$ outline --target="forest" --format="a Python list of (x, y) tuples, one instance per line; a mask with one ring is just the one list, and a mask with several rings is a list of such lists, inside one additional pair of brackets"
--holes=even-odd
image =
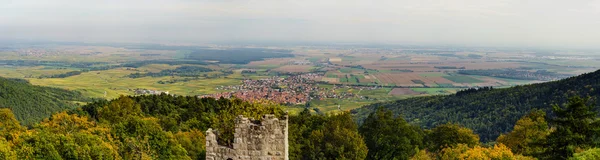
[(40, 78), (64, 78), (72, 76), (79, 75), (83, 72), (79, 71), (71, 71), (69, 72), (60, 74), (50, 75), (44, 75), (38, 77)]
[(0, 77), (0, 108), (10, 108), (22, 125), (31, 125), (40, 121), (45, 118), (49, 117), (53, 113), (69, 109), (72, 109), (78, 106), (76, 102), (87, 102), (91, 100), (83, 96), (78, 92), (70, 91), (62, 89), (48, 87), (34, 86), (29, 84), (26, 80), (20, 79), (8, 79)]
[(545, 70), (538, 70), (534, 72), (526, 71), (528, 70), (505, 69), (489, 69), (483, 70), (479, 69), (481, 70), (459, 70), (458, 73), (468, 75), (472, 75), (489, 76), (503, 78), (515, 79), (526, 80), (540, 80), (547, 81), (566, 78), (570, 76), (570, 75), (563, 74), (559, 74), (554, 72), (550, 72)]
[[(395, 115), (399, 115), (405, 118), (409, 123), (418, 125), (425, 128), (432, 128), (438, 125), (448, 123), (458, 123), (474, 130), (477, 134), (481, 135), (481, 142), (489, 142), (494, 140), (501, 134), (510, 131), (519, 118), (525, 115), (533, 109), (539, 109), (549, 113), (552, 109), (551, 104), (563, 104), (567, 102), (568, 97), (575, 96), (587, 96), (600, 97), (600, 71), (597, 71), (561, 80), (543, 83), (519, 86), (508, 88), (499, 89), (485, 88), (475, 90), (470, 89), (451, 95), (420, 97), (406, 99), (369, 105), (363, 107), (352, 111), (353, 114), (357, 116), (358, 121), (362, 121), (371, 113), (380, 108), (385, 108), (392, 111)], [(592, 101), (598, 102), (598, 98)]]
[[(281, 106), (267, 102), (251, 103), (236, 99), (219, 99), (163, 95), (125, 96), (109, 101), (99, 100), (79, 108), (57, 113), (30, 127), (23, 127), (16, 118), (11, 109), (6, 108), (0, 109), (0, 159), (205, 159), (205, 141), (204, 132), (208, 127), (219, 131), (218, 142), (223, 145), (232, 145), (234, 118), (240, 115), (260, 119), (262, 114), (274, 114), (277, 118), (285, 114)], [(600, 128), (600, 123), (590, 97), (570, 97), (566, 105), (552, 105), (552, 117), (546, 116), (545, 111), (533, 110), (519, 119), (511, 131), (503, 134), (493, 143), (480, 143), (480, 136), (470, 129), (459, 124), (449, 123), (440, 124), (430, 129), (424, 129), (408, 122), (399, 116), (394, 116), (392, 112), (381, 108), (369, 114), (361, 125), (354, 122), (352, 116), (348, 111), (337, 114), (315, 114), (306, 109), (298, 114), (289, 116), (289, 156), (291, 160), (314, 159), (505, 159), (589, 159), (600, 154), (597, 132)]]
[[(600, 153), (598, 106), (599, 91), (595, 89), (600, 85), (600, 71), (556, 81), (501, 89), (489, 87), (465, 89), (453, 95), (413, 98), (366, 106), (362, 109), (332, 114), (315, 113), (307, 109), (289, 116), (289, 159), (451, 159), (595, 159)], [(227, 146), (232, 144), (234, 120), (239, 114), (259, 120), (265, 114), (273, 114), (278, 117), (285, 114), (285, 107), (268, 101), (248, 102), (238, 99), (227, 99), (201, 98), (194, 96), (153, 95), (125, 96), (110, 100), (84, 98), (79, 92), (30, 85), (26, 80), (1, 78), (0, 90), (0, 159), (205, 159), (205, 140), (204, 133), (209, 127), (219, 131), (218, 142)], [(83, 106), (76, 105), (85, 102)]]

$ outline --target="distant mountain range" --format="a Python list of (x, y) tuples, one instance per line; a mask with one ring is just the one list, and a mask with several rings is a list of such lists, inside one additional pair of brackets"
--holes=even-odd
[(83, 96), (78, 92), (55, 88), (30, 85), (28, 81), (21, 79), (9, 79), (0, 77), (0, 108), (10, 108), (13, 112), (18, 120), (25, 125), (36, 123), (56, 112), (62, 111), (76, 107), (76, 102), (87, 101), (89, 100)]
[(600, 97), (600, 70), (556, 81), (499, 89), (485, 88), (464, 90), (452, 95), (444, 95), (412, 98), (388, 102), (372, 104), (351, 111), (359, 122), (360, 122), (379, 107), (383, 107), (394, 112), (397, 115), (403, 116), (407, 121), (425, 128), (431, 128), (440, 124), (451, 123), (457, 123), (472, 129), (479, 134), (483, 142), (493, 141), (502, 133), (510, 131), (518, 119), (535, 108), (541, 109), (550, 113), (552, 104), (561, 104), (565, 103), (568, 97), (576, 95), (596, 97), (596, 103)]

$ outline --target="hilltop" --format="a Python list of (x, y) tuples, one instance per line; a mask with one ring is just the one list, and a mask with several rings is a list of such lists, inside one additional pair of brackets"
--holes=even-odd
[(10, 108), (14, 113), (16, 117), (22, 124), (27, 125), (38, 122), (56, 112), (62, 111), (76, 107), (76, 102), (81, 101), (86, 101), (87, 99), (78, 92), (55, 88), (31, 85), (28, 81), (20, 79), (9, 79), (0, 77), (0, 108)]
[(450, 122), (454, 123), (458, 123), (472, 129), (481, 136), (481, 140), (485, 142), (494, 140), (502, 133), (508, 132), (519, 118), (536, 108), (549, 112), (552, 104), (562, 104), (566, 102), (568, 97), (576, 95), (585, 96), (600, 97), (600, 70), (556, 81), (498, 89), (489, 88), (473, 89), (464, 90), (451, 95), (430, 96), (426, 97), (419, 97), (387, 102), (373, 104), (351, 111), (360, 122), (378, 108), (382, 107), (392, 111), (397, 115), (401, 115), (409, 122), (425, 128), (432, 128), (438, 125)]

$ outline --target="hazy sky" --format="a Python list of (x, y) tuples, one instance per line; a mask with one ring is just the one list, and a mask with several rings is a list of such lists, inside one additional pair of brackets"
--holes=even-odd
[(596, 0), (358, 0), (166, 0), (0, 0), (0, 39), (21, 39), (102, 42), (196, 42), (201, 43), (227, 41), (257, 41), (352, 42), (414, 44), (442, 44), (465, 45), (506, 46), (554, 46), (590, 48), (600, 46), (600, 1)]

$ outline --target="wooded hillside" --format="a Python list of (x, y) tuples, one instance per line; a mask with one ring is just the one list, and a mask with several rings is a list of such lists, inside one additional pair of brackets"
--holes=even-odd
[(566, 102), (568, 97), (576, 95), (600, 97), (600, 71), (593, 72), (561, 80), (543, 83), (520, 86), (502, 89), (473, 89), (462, 91), (452, 95), (420, 97), (368, 105), (352, 111), (360, 122), (370, 113), (381, 107), (385, 108), (392, 111), (397, 115), (402, 115), (409, 123), (416, 124), (425, 128), (430, 128), (450, 122), (461, 124), (472, 129), (481, 136), (481, 140), (485, 142), (494, 140), (502, 133), (508, 132), (519, 118), (536, 108), (548, 112), (551, 110), (551, 104), (562, 104)]
[(49, 118), (52, 113), (74, 108), (76, 106), (76, 101), (88, 101), (88, 99), (84, 97), (78, 92), (70, 91), (62, 89), (47, 87), (36, 86), (29, 84), (26, 80), (18, 79), (9, 79), (0, 77), (0, 108), (10, 108), (14, 113), (16, 117), (22, 124), (27, 125), (38, 122), (45, 118)]

